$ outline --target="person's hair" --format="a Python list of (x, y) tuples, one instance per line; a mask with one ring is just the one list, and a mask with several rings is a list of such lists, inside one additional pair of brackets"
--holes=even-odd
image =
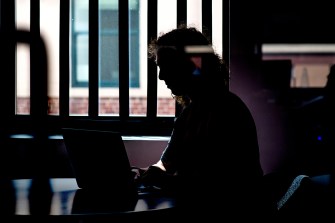
[[(209, 46), (213, 51), (209, 53), (202, 54), (202, 63), (201, 74), (206, 81), (211, 85), (217, 86), (218, 84), (222, 87), (223, 85), (227, 90), (228, 86), (229, 73), (227, 65), (220, 55), (217, 54), (212, 47), (210, 42), (207, 36), (194, 27), (188, 27), (183, 24), (177, 28), (170, 31), (166, 33), (161, 34), (157, 39), (153, 39), (149, 44), (148, 49), (148, 55), (149, 59), (157, 60), (156, 59), (157, 48), (164, 46), (168, 46), (175, 47), (177, 51), (185, 53), (185, 47), (190, 46)], [(188, 103), (189, 99), (184, 96), (174, 96), (177, 102), (183, 105)]]

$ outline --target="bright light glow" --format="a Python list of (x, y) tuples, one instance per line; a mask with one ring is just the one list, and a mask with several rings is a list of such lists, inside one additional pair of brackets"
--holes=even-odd
[(263, 44), (262, 47), (262, 52), (265, 53), (279, 53), (281, 54), (286, 53), (335, 53), (335, 44)]

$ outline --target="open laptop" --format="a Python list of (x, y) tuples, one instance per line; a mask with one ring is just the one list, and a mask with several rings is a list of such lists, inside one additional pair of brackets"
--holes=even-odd
[(62, 128), (62, 133), (66, 149), (79, 188), (90, 190), (103, 190), (105, 189), (122, 194), (126, 193), (128, 195), (133, 193), (137, 194), (137, 187), (132, 173), (130, 164), (121, 134), (119, 132), (72, 128)]

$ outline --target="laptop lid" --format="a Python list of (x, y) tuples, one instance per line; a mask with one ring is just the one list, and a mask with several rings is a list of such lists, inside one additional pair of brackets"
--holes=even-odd
[(79, 187), (85, 189), (108, 188), (109, 190), (126, 191), (137, 191), (132, 173), (130, 164), (124, 144), (121, 134), (119, 132), (72, 128), (62, 128), (62, 132), (65, 145), (73, 170), (78, 186)]

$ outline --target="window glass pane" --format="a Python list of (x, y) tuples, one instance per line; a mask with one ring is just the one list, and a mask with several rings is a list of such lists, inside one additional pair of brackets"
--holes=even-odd
[(48, 66), (48, 86), (49, 108), (49, 115), (55, 115), (59, 114), (59, 67), (59, 15), (60, 5), (59, 0), (40, 0), (40, 32), (42, 37), (45, 42), (47, 50)]
[[(147, 86), (148, 76), (147, 71), (148, 73), (147, 62), (148, 64), (147, 57), (147, 34), (148, 28), (147, 30), (148, 25), (147, 16), (147, 1), (140, 0), (142, 1), (138, 1), (138, 30), (137, 28), (138, 36), (138, 46), (136, 47), (131, 44), (129, 48), (130, 50), (130, 57), (131, 55), (130, 61), (134, 60), (137, 54), (138, 58), (137, 63), (139, 76), (138, 79), (138, 87), (131, 88), (129, 93), (131, 102), (130, 107), (130, 116), (145, 116), (147, 111)], [(134, 32), (135, 26), (134, 24), (131, 28), (130, 32)], [(134, 49), (138, 49), (138, 52), (135, 52)], [(131, 20), (135, 20), (134, 15)], [(135, 69), (131, 69), (131, 72), (133, 72)], [(134, 82), (130, 78), (131, 83)]]
[[(158, 17), (157, 24), (157, 34), (158, 36), (171, 30), (177, 27), (177, 0), (158, 0), (158, 11), (157, 13)], [(158, 79), (157, 76), (158, 86), (157, 84), (158, 93), (157, 112), (157, 116), (175, 116), (175, 101), (171, 95), (171, 91), (166, 87), (165, 82)]]
[(72, 34), (71, 43), (72, 47), (71, 56), (71, 65), (70, 96), (70, 115), (88, 115), (88, 1), (78, 0), (73, 0), (71, 7), (71, 20)]
[(197, 28), (201, 31), (202, 31), (202, 0), (187, 0), (187, 25), (189, 26), (193, 26)]
[(118, 0), (111, 1), (100, 1), (99, 4), (99, 107), (99, 115), (119, 115), (119, 37), (118, 33), (119, 19), (119, 15)]
[[(139, 116), (137, 115), (144, 116), (146, 113), (146, 106), (147, 102), (146, 91), (147, 93), (145, 86), (140, 85), (140, 79), (139, 75), (147, 75), (140, 73), (139, 52), (140, 48), (140, 22), (142, 22), (140, 19), (140, 0), (133, 0), (129, 2), (129, 66), (129, 78), (131, 89), (129, 93), (130, 97), (130, 115), (133, 116)], [(137, 90), (137, 92), (132, 90), (132, 89)], [(144, 32), (147, 30), (145, 28)]]
[(212, 24), (213, 29), (212, 36), (212, 40), (213, 46), (216, 52), (221, 56), (222, 56), (222, 49), (223, 51), (222, 44), (222, 37), (223, 33), (222, 24), (223, 19), (222, 10), (222, 0), (212, 0)]
[[(25, 44), (18, 44), (17, 47), (16, 70), (16, 113), (21, 115), (25, 115), (30, 114), (30, 49), (29, 45)], [(15, 17), (16, 15), (16, 28), (24, 30), (30, 30), (30, 0), (16, 0), (15, 4), (16, 8)]]
[(17, 46), (16, 67), (17, 76), (16, 85), (16, 98), (17, 102), (16, 107), (16, 114), (25, 115), (30, 114), (30, 47), (28, 44), (24, 44), (18, 43)]
[(292, 64), (292, 69), (290, 87), (293, 88), (317, 88), (324, 87), (326, 83), (329, 70), (330, 66), (335, 63), (335, 44), (262, 44), (262, 50), (263, 60), (290, 60)]

